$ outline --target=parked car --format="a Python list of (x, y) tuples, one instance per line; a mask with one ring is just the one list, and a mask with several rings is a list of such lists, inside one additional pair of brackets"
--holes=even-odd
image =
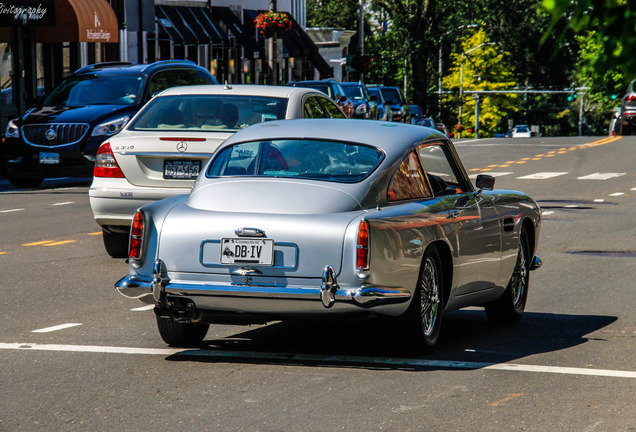
[(378, 109), (378, 120), (387, 121), (392, 121), (393, 114), (390, 106), (385, 100), (382, 94), (378, 88), (371, 87), (367, 87), (369, 92), (372, 97), (375, 96)]
[(375, 97), (370, 94), (365, 84), (361, 82), (343, 82), (341, 85), (345, 92), (346, 96), (352, 100), (354, 104), (354, 118), (365, 119), (378, 120), (379, 116), (378, 109), (378, 105)]
[(427, 127), (434, 129), (436, 129), (436, 123), (433, 117), (423, 115), (421, 108), (417, 105), (409, 105), (409, 109), (411, 116), (411, 124)]
[(632, 80), (627, 88), (626, 93), (621, 102), (621, 111), (619, 119), (619, 135), (630, 135), (636, 132), (636, 80)]
[(10, 182), (16, 187), (36, 187), (46, 178), (65, 176), (78, 177), (92, 176), (96, 151), (104, 140), (120, 131), (133, 115), (156, 93), (176, 85), (213, 84), (217, 82), (209, 71), (189, 61), (168, 60), (150, 64), (112, 63), (101, 63), (84, 67), (70, 74), (46, 96), (38, 101), (37, 106), (28, 110), (20, 117), (9, 122), (1, 149), (2, 156)]
[(332, 79), (326, 79), (324, 80), (292, 81), (286, 84), (289, 86), (310, 88), (321, 91), (329, 96), (333, 100), (336, 102), (347, 118), (352, 118), (354, 113), (354, 104), (352, 100), (347, 97), (339, 82)]
[(152, 201), (189, 192), (202, 167), (220, 143), (237, 131), (255, 123), (281, 119), (314, 118), (345, 118), (344, 114), (335, 103), (323, 93), (313, 89), (276, 86), (252, 85), (208, 85), (172, 88), (151, 99), (120, 133), (103, 143), (97, 153), (93, 181), (89, 191), (90, 205), (96, 221), (102, 228), (105, 249), (113, 257), (126, 257), (128, 249), (128, 239), (132, 218), (137, 208)]
[(393, 121), (405, 123), (411, 123), (411, 119), (410, 108), (398, 87), (375, 85), (370, 85), (370, 86), (379, 88), (383, 95), (385, 100), (389, 103), (393, 112)]
[(542, 211), (528, 194), (507, 190), (493, 190), (495, 178), (480, 174), (474, 188), (451, 141), (430, 129), (409, 125), (346, 119), (342, 120), (299, 120), (256, 125), (236, 133), (221, 145), (203, 169), (190, 194), (151, 203), (136, 211), (132, 225), (129, 250), (129, 273), (114, 285), (124, 295), (155, 306), (159, 334), (168, 345), (191, 346), (202, 342), (211, 323), (248, 323), (301, 317), (330, 318), (343, 315), (383, 315), (394, 318), (396, 335), (411, 334), (408, 346), (430, 351), (437, 343), (445, 312), (469, 306), (485, 306), (488, 317), (497, 322), (516, 322), (523, 316), (529, 285), (529, 271), (542, 264), (536, 256)]
[(532, 133), (527, 125), (516, 125), (510, 132), (510, 136), (513, 138), (528, 138), (532, 137)]
[(448, 129), (444, 123), (439, 122), (435, 124), (438, 131), (442, 132), (445, 136), (449, 136), (449, 132)]

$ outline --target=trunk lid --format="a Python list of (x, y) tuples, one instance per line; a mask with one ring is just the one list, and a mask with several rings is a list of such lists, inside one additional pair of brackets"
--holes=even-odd
[(232, 133), (216, 133), (212, 134), (190, 133), (185, 130), (177, 133), (172, 132), (145, 134), (136, 133), (135, 135), (120, 134), (110, 140), (113, 153), (118, 164), (127, 179), (131, 184), (142, 187), (183, 188), (192, 186), (196, 178), (196, 171), (202, 169), (209, 158), (216, 149)]

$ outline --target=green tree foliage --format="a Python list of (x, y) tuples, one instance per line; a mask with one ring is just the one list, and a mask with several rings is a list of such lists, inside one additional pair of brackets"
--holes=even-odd
[(587, 58), (587, 65), (603, 70), (620, 68), (623, 72), (633, 72), (636, 68), (636, 9), (636, 2), (632, 0), (543, 0), (542, 5), (552, 16), (554, 25), (564, 21), (569, 27), (579, 34), (584, 35), (588, 32), (602, 48), (597, 56)]
[[(453, 95), (443, 98), (446, 104), (455, 106), (457, 115), (454, 117), (464, 128), (463, 136), (472, 136), (467, 130), (475, 127), (475, 106), (476, 102), (472, 94), (464, 94), (463, 103), (459, 100), (460, 86), (464, 92), (471, 90), (508, 90), (514, 88), (516, 83), (514, 71), (509, 63), (510, 54), (491, 42), (484, 29), (480, 28), (471, 35), (465, 38), (462, 43), (461, 49), (463, 53), (455, 53), (451, 55), (452, 66), (444, 79), (444, 88), (453, 91)], [(507, 118), (518, 110), (517, 94), (493, 94), (480, 95), (480, 130), (485, 135), (495, 130), (502, 118)], [(458, 117), (459, 104), (462, 103), (462, 117), (460, 123)]]
[(359, 0), (306, 0), (307, 14), (308, 27), (328, 27), (341, 28), (353, 30), (358, 28), (359, 4)]

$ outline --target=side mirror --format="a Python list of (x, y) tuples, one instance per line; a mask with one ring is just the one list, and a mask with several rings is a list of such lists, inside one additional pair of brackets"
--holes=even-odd
[(377, 101), (378, 99), (377, 95), (373, 95), (371, 96), (370, 96), (369, 100), (372, 101)]
[(495, 181), (495, 177), (488, 175), (481, 174), (477, 176), (476, 181), (476, 187), (479, 189), (493, 190), (494, 188)]
[(345, 96), (341, 96), (339, 97), (338, 98), (338, 103), (344, 103), (347, 99), (347, 97)]

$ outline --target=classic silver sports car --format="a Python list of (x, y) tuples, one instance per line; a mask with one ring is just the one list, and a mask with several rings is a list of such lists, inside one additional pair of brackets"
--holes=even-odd
[(211, 323), (241, 322), (245, 323), (310, 316), (327, 318), (340, 314), (374, 313), (393, 316), (421, 350), (430, 351), (438, 341), (443, 311), (482, 304), (491, 320), (513, 323), (522, 317), (528, 292), (529, 271), (542, 264), (535, 254), (540, 232), (540, 208), (528, 194), (509, 190), (493, 190), (494, 177), (479, 175), (473, 187), (451, 141), (431, 129), (405, 124), (332, 119), (276, 121), (255, 125), (236, 133), (221, 145), (199, 176), (190, 194), (166, 199), (139, 208), (132, 223), (129, 251), (130, 274), (115, 284), (123, 295), (154, 304), (159, 332), (167, 344), (187, 347), (201, 343)]

